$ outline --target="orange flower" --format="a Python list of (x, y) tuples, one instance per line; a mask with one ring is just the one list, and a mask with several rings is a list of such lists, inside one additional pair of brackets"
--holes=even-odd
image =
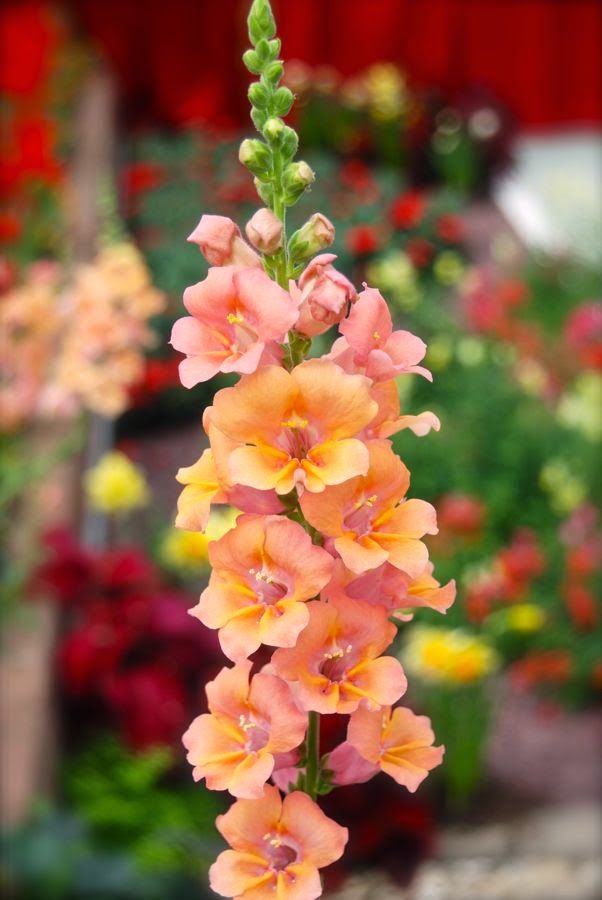
[(221, 896), (249, 900), (312, 900), (321, 896), (322, 890), (318, 869), (328, 865), (340, 858), (348, 838), (348, 831), (327, 817), (305, 792), (293, 792), (282, 799), (276, 787), (267, 786), (262, 800), (238, 800), (227, 813), (217, 817), (217, 827), (232, 849), (222, 852), (210, 869), (210, 887)]
[(274, 769), (274, 754), (291, 751), (303, 741), (308, 719), (296, 705), (287, 684), (273, 675), (259, 673), (248, 682), (252, 663), (247, 661), (230, 668), (225, 668), (206, 687), (210, 713), (199, 716), (192, 723), (183, 737), (183, 744), (189, 752), (187, 758), (194, 767), (193, 774), (195, 781), (205, 778), (207, 787), (212, 790), (229, 790), (234, 796), (252, 799), (263, 797), (265, 783)]
[(190, 466), (179, 469), (175, 479), (185, 486), (178, 499), (177, 509), (176, 526), (190, 531), (204, 531), (209, 518), (211, 503), (227, 503), (227, 496), (221, 488), (219, 482), (212, 451), (208, 448), (203, 453), (198, 461)]
[(430, 504), (418, 499), (403, 500), (410, 481), (408, 470), (395, 454), (387, 441), (374, 441), (369, 443), (370, 465), (367, 474), (328, 488), (321, 495), (305, 494), (301, 497), (301, 507), (308, 522), (323, 534), (334, 539), (334, 546), (348, 569), (357, 574), (377, 568), (387, 561), (413, 578), (422, 574), (428, 561), (428, 548), (418, 539), (427, 534), (437, 534), (435, 510)]
[(360, 781), (366, 781), (380, 770), (391, 776), (396, 782), (414, 793), (430, 771), (441, 763), (444, 755), (444, 746), (433, 747), (434, 737), (429, 718), (422, 716), (417, 716), (409, 708), (399, 707), (393, 710), (389, 707), (376, 712), (360, 708), (350, 718), (346, 742), (335, 749), (329, 758), (329, 767), (334, 773), (334, 779), (336, 784), (353, 783), (349, 779), (355, 773)]
[(329, 602), (309, 602), (309, 624), (299, 636), (295, 648), (277, 650), (271, 659), (276, 674), (289, 681), (297, 682), (297, 698), (306, 709), (326, 714), (335, 713), (347, 714), (355, 711), (362, 702), (372, 709), (393, 703), (406, 691), (406, 680), (400, 663), (392, 657), (378, 657), (395, 637), (396, 627), (388, 621), (386, 610), (362, 602), (335, 597)]
[(325, 360), (310, 360), (299, 365), (290, 373), (279, 367), (267, 366), (244, 378), (236, 386), (218, 391), (209, 417), (213, 426), (238, 445), (226, 454), (229, 476), (233, 482), (262, 490), (275, 489), (278, 494), (286, 494), (297, 486), (304, 486), (308, 491), (320, 492), (328, 485), (339, 484), (368, 470), (368, 453), (364, 443), (355, 437), (377, 413), (377, 405), (370, 397), (368, 380), (363, 376), (347, 375), (335, 364)]
[(209, 557), (213, 570), (209, 584), (191, 614), (197, 617), (208, 627), (220, 629), (219, 638), (224, 653), (234, 661), (246, 658), (262, 644), (280, 647), (292, 647), (310, 616), (305, 601), (315, 597), (330, 579), (334, 560), (324, 549), (313, 545), (309, 536), (300, 525), (283, 517), (246, 515), (239, 518), (235, 528), (209, 546)]

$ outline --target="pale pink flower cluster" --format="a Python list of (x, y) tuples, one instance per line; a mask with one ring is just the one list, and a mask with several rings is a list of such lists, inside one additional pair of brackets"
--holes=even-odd
[(0, 298), (0, 428), (11, 432), (41, 418), (70, 417), (85, 409), (107, 416), (118, 415), (128, 406), (128, 389), (142, 374), (144, 362), (143, 351), (155, 341), (148, 319), (164, 309), (164, 295), (153, 287), (148, 270), (141, 255), (132, 244), (122, 243), (104, 248), (92, 263), (79, 265), (69, 272), (55, 262), (40, 262), (29, 268), (23, 282)]

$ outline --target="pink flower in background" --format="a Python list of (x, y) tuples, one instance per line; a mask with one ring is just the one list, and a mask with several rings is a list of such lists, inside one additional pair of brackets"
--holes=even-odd
[(406, 373), (417, 373), (432, 381), (432, 374), (425, 368), (418, 365), (426, 353), (426, 346), (421, 339), (406, 331), (393, 331), (392, 320), (387, 304), (378, 290), (367, 288), (359, 294), (358, 300), (348, 316), (340, 325), (340, 331), (343, 336), (336, 341), (328, 357), (350, 372), (360, 372), (377, 382), (389, 380)]
[(252, 662), (242, 662), (231, 668), (225, 668), (206, 687), (210, 713), (196, 717), (183, 737), (183, 742), (188, 751), (188, 761), (194, 766), (193, 775), (196, 782), (204, 777), (210, 790), (229, 790), (233, 796), (256, 800), (264, 795), (264, 785), (274, 770), (275, 754), (288, 752), (299, 746), (305, 736), (307, 717), (295, 704), (290, 689), (286, 683), (271, 674), (257, 674), (249, 681)]
[(314, 900), (322, 894), (322, 888), (318, 870), (340, 858), (348, 838), (348, 831), (327, 817), (305, 793), (295, 791), (282, 799), (276, 787), (267, 786), (262, 800), (238, 800), (227, 813), (217, 817), (217, 827), (232, 849), (222, 852), (210, 869), (210, 883), (213, 890), (221, 896), (240, 898), (245, 897), (249, 900), (272, 900), (285, 897), (289, 900)]
[(228, 217), (213, 215), (203, 215), (199, 223), (188, 238), (189, 242), (196, 243), (211, 266), (218, 266), (235, 265), (245, 267), (261, 267), (261, 261), (258, 255), (242, 238), (239, 227)]
[(189, 388), (212, 377), (219, 372), (236, 372), (248, 374), (267, 362), (277, 362), (281, 356), (281, 351), (276, 342), (285, 340), (288, 331), (297, 319), (297, 308), (289, 294), (276, 284), (261, 270), (224, 266), (210, 269), (206, 279), (187, 289), (184, 294), (184, 303), (191, 316), (177, 320), (172, 330), (171, 341), (173, 347), (187, 356), (179, 367), (182, 384)]

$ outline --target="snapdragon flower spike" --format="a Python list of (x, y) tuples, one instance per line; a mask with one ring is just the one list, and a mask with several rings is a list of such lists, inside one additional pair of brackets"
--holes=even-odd
[(184, 291), (184, 304), (191, 315), (176, 321), (172, 329), (171, 340), (173, 348), (187, 355), (179, 367), (181, 383), (188, 388), (213, 377), (219, 372), (235, 372), (249, 374), (263, 364), (280, 362), (282, 352), (279, 343), (285, 340), (288, 332), (298, 318), (298, 310), (290, 295), (271, 280), (261, 269), (224, 266), (210, 269), (206, 279)]
[(282, 799), (276, 787), (267, 786), (262, 800), (238, 800), (226, 814), (217, 817), (216, 826), (232, 849), (222, 852), (210, 870), (210, 882), (212, 890), (224, 897), (245, 898), (252, 900), (314, 900), (322, 895), (319, 869), (332, 863), (341, 857), (348, 838), (348, 831), (327, 817), (305, 793), (296, 791)]
[(304, 737), (307, 725), (307, 716), (298, 709), (287, 684), (273, 675), (258, 673), (250, 679), (251, 662), (242, 662), (231, 668), (225, 668), (206, 687), (210, 713), (201, 715), (194, 720), (183, 737), (183, 742), (188, 751), (188, 761), (194, 766), (193, 773), (195, 781), (205, 778), (207, 787), (213, 790), (227, 790), (236, 797), (256, 800), (264, 795), (264, 785), (272, 774), (275, 762), (275, 754), (288, 752), (298, 747)]
[[(205, 530), (212, 504), (229, 503), (242, 511), (233, 529), (209, 544), (210, 580), (191, 614), (217, 633), (224, 653), (232, 662), (207, 687), (209, 712), (197, 717), (183, 737), (195, 778), (239, 798), (216, 825), (230, 846), (209, 870), (212, 889), (235, 900), (314, 900), (322, 894), (319, 869), (341, 857), (348, 831), (327, 818), (314, 801), (333, 786), (365, 781), (381, 770), (412, 792), (443, 757), (427, 720), (403, 708), (390, 709), (406, 691), (406, 677), (397, 657), (382, 655), (393, 642), (399, 625), (418, 606), (445, 613), (455, 596), (455, 583), (438, 584), (422, 537), (437, 533), (435, 510), (421, 499), (406, 499), (410, 472), (393, 452), (389, 437), (406, 428), (421, 437), (441, 427), (431, 411), (414, 414), (402, 411), (395, 378), (411, 373), (432, 379), (421, 363), (427, 347), (409, 331), (395, 330), (383, 296), (365, 285), (360, 295), (325, 250), (334, 238), (334, 225), (317, 212), (287, 241), (285, 214), (316, 177), (306, 162), (295, 160), (299, 138), (284, 120), (295, 98), (280, 82), (284, 69), (269, 0), (253, 0), (248, 21), (252, 47), (242, 57), (257, 80), (250, 85), (251, 118), (260, 136), (242, 142), (238, 159), (251, 171), (263, 205), (246, 226), (248, 245), (235, 222), (223, 216), (204, 216), (191, 236), (212, 266), (206, 279), (186, 290), (184, 301), (190, 316), (175, 323), (171, 343), (187, 357), (180, 366), (182, 384), (189, 387), (220, 372), (238, 373), (238, 383), (217, 392), (202, 421), (210, 444), (196, 463), (179, 470), (178, 526), (193, 530)], [(346, 741), (324, 758), (320, 751), (320, 714), (351, 715)], [(341, 333), (328, 355), (307, 361), (312, 339), (337, 324)], [(268, 663), (263, 649), (252, 664), (250, 657), (265, 646), (276, 648)]]
[(357, 302), (346, 319), (340, 324), (339, 329), (343, 336), (336, 341), (328, 357), (350, 372), (362, 372), (376, 382), (389, 380), (401, 374), (410, 373), (419, 374), (432, 381), (430, 370), (418, 365), (426, 354), (426, 346), (422, 340), (408, 331), (393, 331), (391, 316), (386, 302), (378, 290), (366, 286), (364, 291), (360, 293)]
[(299, 636), (295, 648), (277, 650), (271, 659), (275, 673), (294, 684), (299, 703), (307, 710), (325, 714), (336, 713), (345, 714), (355, 711), (361, 703), (374, 710), (397, 701), (406, 690), (407, 682), (401, 665), (396, 658), (379, 655), (390, 645), (396, 634), (396, 628), (388, 620), (386, 611), (362, 602), (338, 597), (327, 602), (317, 601), (308, 604), (309, 623)]
[[(236, 448), (221, 454), (233, 482), (262, 490), (274, 490), (283, 496), (298, 487), (311, 492), (322, 492), (327, 485), (341, 484), (352, 477), (366, 473), (370, 461), (365, 443), (355, 437), (377, 413), (377, 405), (370, 397), (368, 380), (360, 375), (348, 375), (333, 363), (326, 360), (308, 360), (289, 372), (276, 366), (266, 366), (232, 387), (219, 391), (210, 412), (211, 426), (236, 443)], [(216, 460), (221, 451), (214, 445)]]
[(304, 494), (300, 501), (304, 516), (313, 527), (333, 540), (333, 546), (348, 569), (357, 574), (378, 568), (387, 561), (414, 579), (423, 573), (428, 560), (428, 550), (420, 539), (426, 534), (437, 534), (435, 509), (430, 504), (418, 499), (404, 500), (409, 484), (409, 472), (393, 451), (388, 441), (374, 441), (369, 443), (370, 466), (366, 475), (350, 479), (343, 484), (329, 487), (321, 494)]
[(306, 602), (317, 595), (330, 579), (334, 562), (330, 554), (313, 543), (301, 525), (282, 517), (245, 515), (238, 519), (235, 528), (209, 546), (209, 558), (213, 569), (208, 586), (201, 596), (198, 606), (189, 611), (208, 627), (219, 629), (220, 644), (226, 656), (235, 661), (245, 659), (263, 644), (278, 647), (293, 647), (298, 636), (308, 623), (309, 613)]

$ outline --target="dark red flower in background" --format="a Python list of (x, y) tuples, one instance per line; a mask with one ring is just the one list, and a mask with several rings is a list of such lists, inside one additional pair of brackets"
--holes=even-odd
[(410, 191), (399, 196), (393, 203), (390, 209), (390, 216), (392, 224), (397, 228), (404, 230), (416, 227), (422, 220), (426, 211), (427, 204), (426, 197), (421, 192), (415, 191)]
[(370, 254), (377, 250), (380, 244), (377, 230), (373, 226), (367, 225), (358, 225), (352, 227), (347, 231), (346, 238), (346, 244), (349, 251), (356, 256), (365, 256)]

